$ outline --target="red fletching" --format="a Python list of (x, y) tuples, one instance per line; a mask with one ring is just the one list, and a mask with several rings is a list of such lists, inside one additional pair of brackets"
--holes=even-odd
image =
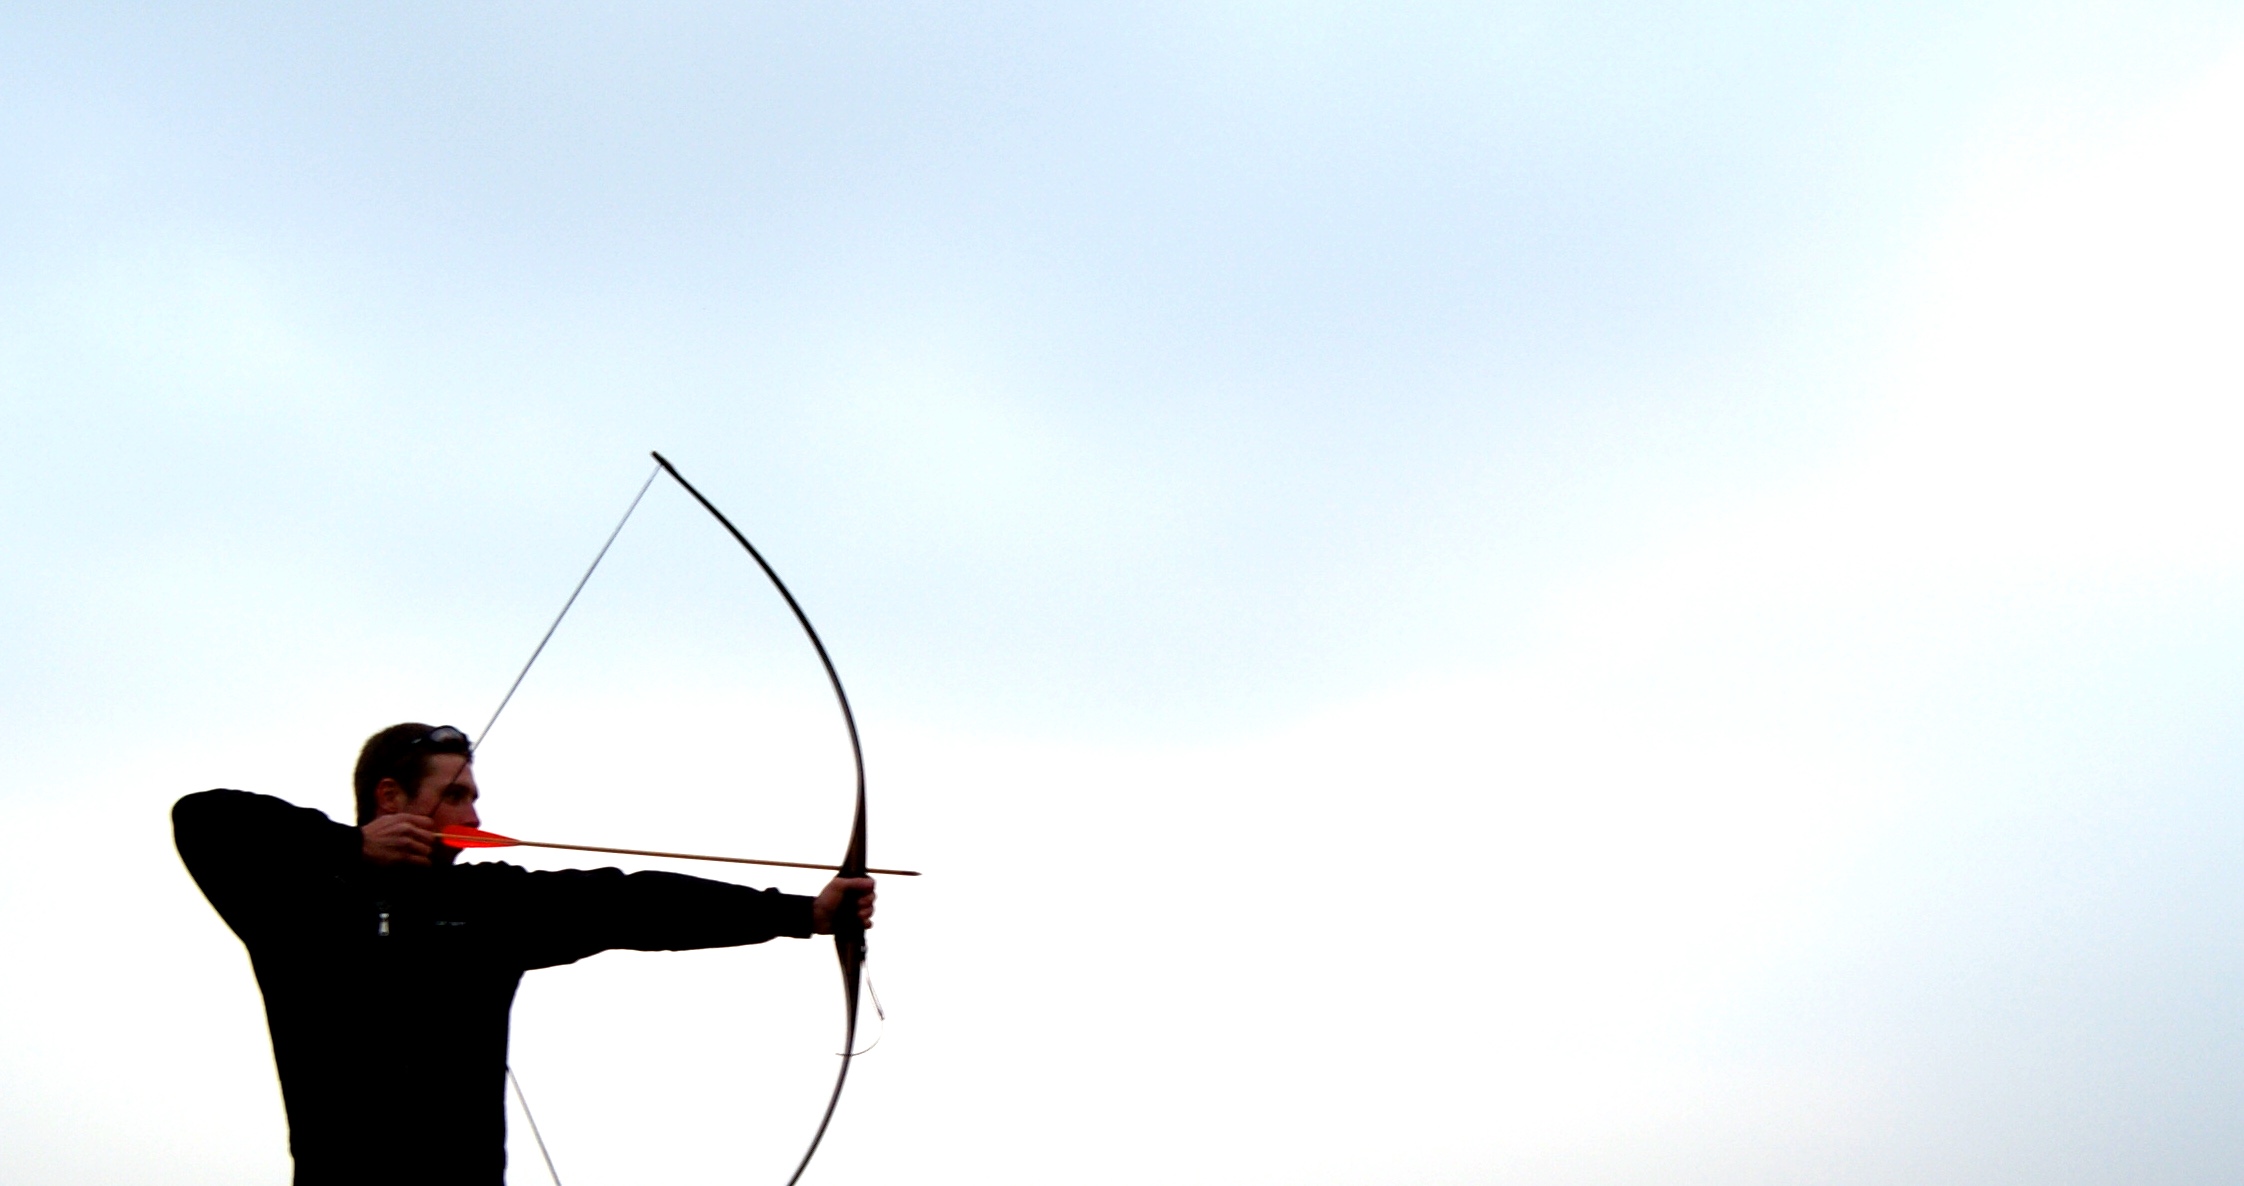
[(449, 825), (440, 830), (440, 835), (446, 846), (461, 849), (519, 846), (520, 841), (495, 833), (458, 825)]

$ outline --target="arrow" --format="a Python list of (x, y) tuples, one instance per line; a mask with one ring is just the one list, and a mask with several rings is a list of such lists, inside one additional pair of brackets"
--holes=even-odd
[[(449, 825), (440, 830), (440, 837), (446, 845), (459, 849), (523, 846), (628, 855), (838, 871), (837, 865), (757, 859), (611, 847), (520, 840), (484, 830), (457, 825)], [(868, 874), (920, 877), (919, 872), (893, 869), (867, 869)]]

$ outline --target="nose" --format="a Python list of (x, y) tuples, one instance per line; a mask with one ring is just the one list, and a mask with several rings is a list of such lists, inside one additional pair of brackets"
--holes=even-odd
[(462, 822), (466, 827), (480, 828), (480, 818), (472, 803), (466, 807)]

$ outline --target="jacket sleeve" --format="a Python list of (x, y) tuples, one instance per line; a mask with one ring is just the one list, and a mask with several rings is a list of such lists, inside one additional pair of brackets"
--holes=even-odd
[(780, 936), (807, 937), (812, 933), (811, 898), (660, 871), (625, 873), (615, 868), (532, 872), (509, 865), (482, 865), (494, 879), (494, 898), (523, 968), (564, 964), (608, 949), (679, 950), (761, 943)]
[(348, 873), (360, 861), (361, 835), (357, 828), (335, 822), (317, 810), (298, 807), (274, 797), (233, 790), (213, 790), (185, 796), (175, 804), (172, 813), (176, 849), (190, 874), (226, 923), (245, 940), (286, 922), (291, 905), (301, 903), (310, 887)]

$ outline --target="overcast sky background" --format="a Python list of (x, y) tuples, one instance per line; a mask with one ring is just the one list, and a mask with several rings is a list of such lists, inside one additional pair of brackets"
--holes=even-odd
[[(170, 853), (169, 802), (223, 784), (345, 813), (355, 745), (395, 719), (482, 723), (661, 448), (764, 548), (822, 627), (867, 739), (874, 862), (929, 870), (885, 887), (871, 970), (891, 1016), (856, 1069), (811, 1182), (2203, 1184), (2244, 1175), (2244, 740), (2244, 334), (2244, 15), (2235, 4), (820, 5), (51, 6), (0, 13), (0, 743), (11, 758), (0, 791), (0, 1176), (13, 1183), (284, 1183), (285, 1133), (248, 962)], [(668, 483), (657, 485), (481, 755), (488, 826), (547, 838), (832, 860), (847, 834), (847, 754), (809, 649), (727, 538)], [(823, 1106), (840, 1024), (830, 946), (785, 942), (740, 952), (604, 956), (526, 981), (513, 1050), (567, 1183), (783, 1181)], [(368, 1020), (369, 1057), (437, 1058), (442, 1001)], [(510, 1182), (546, 1180), (517, 1122)]]

